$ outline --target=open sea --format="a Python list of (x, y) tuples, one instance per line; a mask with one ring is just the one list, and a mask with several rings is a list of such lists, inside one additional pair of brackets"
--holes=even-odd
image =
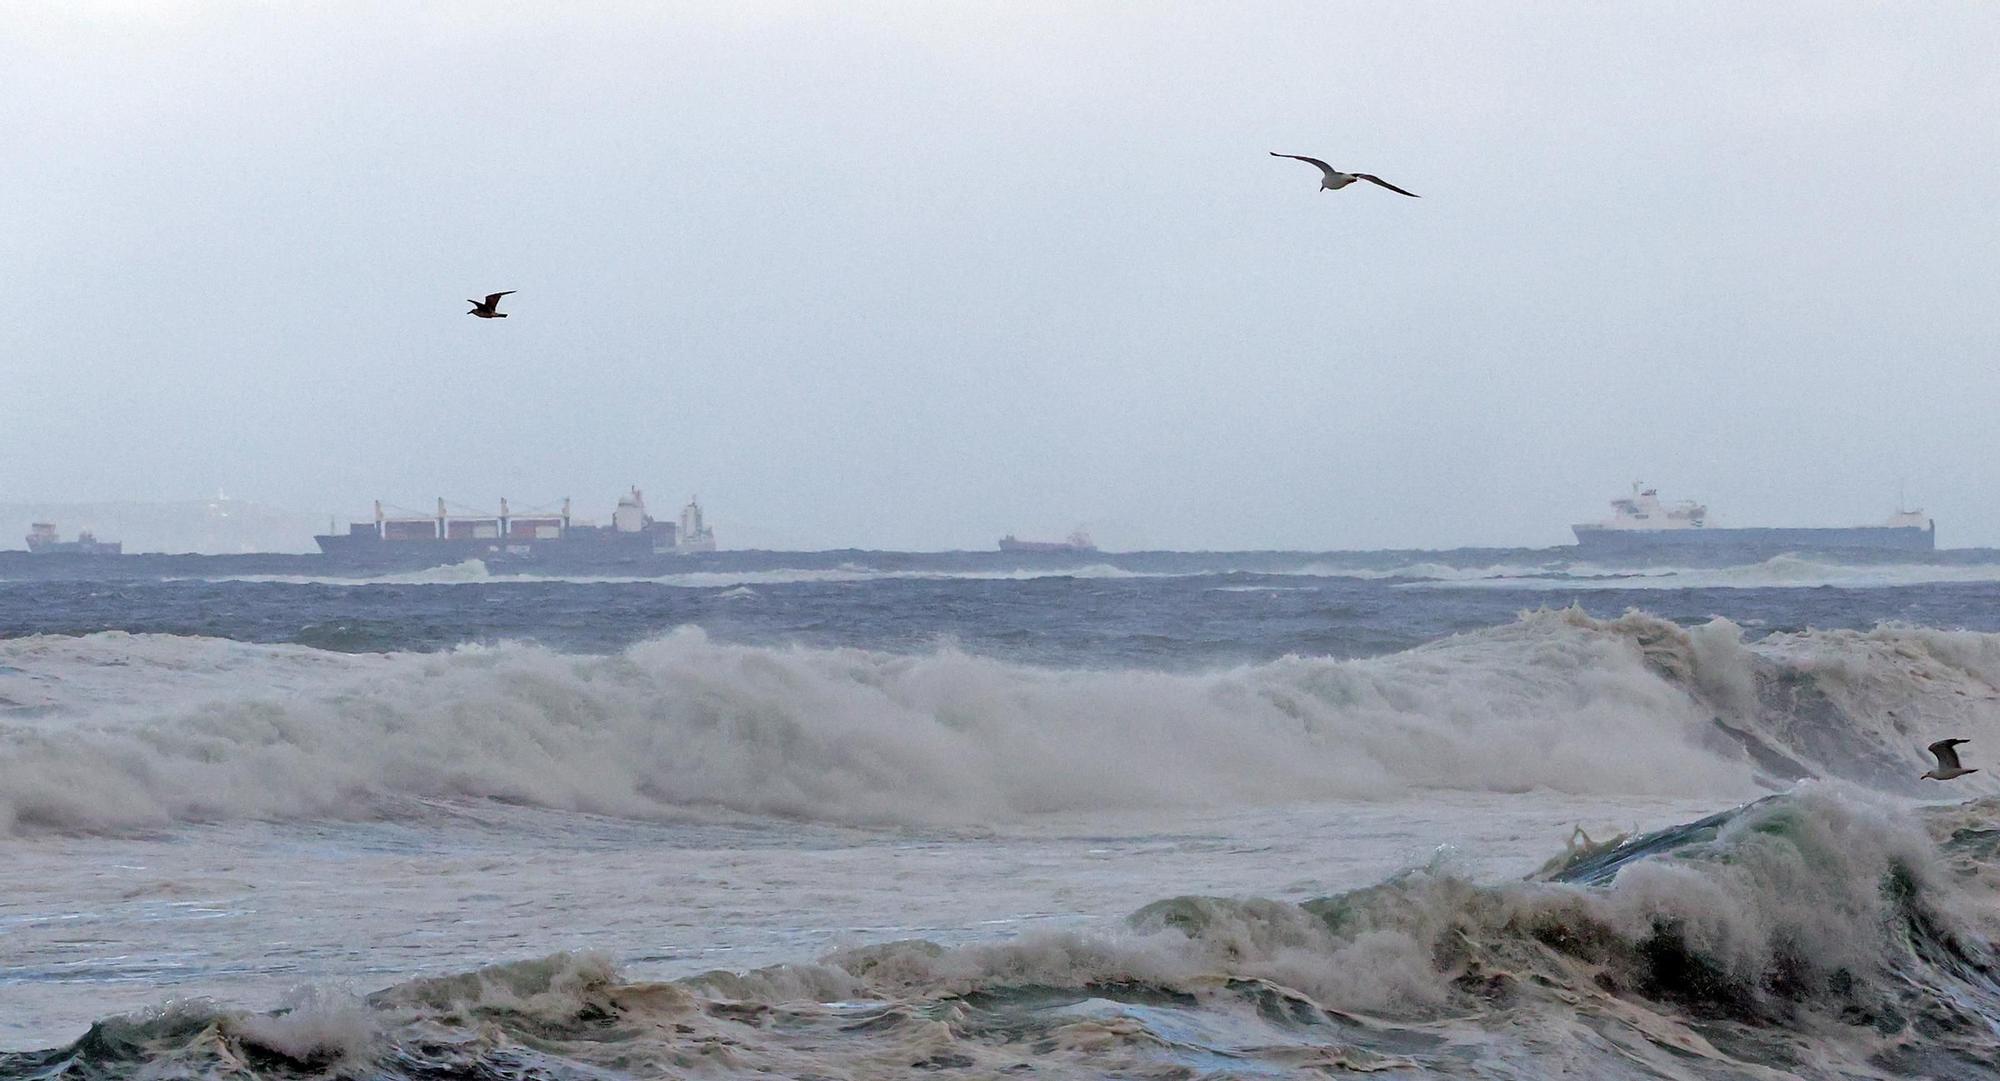
[(1966, 765), (2000, 762), (2000, 552), (1858, 559), (1793, 554), (1742, 566), (1604, 566), (1546, 552), (1096, 555), (716, 553), (660, 577), (506, 574), (477, 563), (364, 577), (318, 573), (312, 559), (0, 560), (0, 1078), (1014, 1078), (2000, 1078), (2000, 766), (1945, 784), (1920, 780), (1932, 740), (1964, 736)]

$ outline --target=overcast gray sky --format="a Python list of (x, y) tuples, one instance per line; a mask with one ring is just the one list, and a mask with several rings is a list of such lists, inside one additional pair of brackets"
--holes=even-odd
[[(1951, 546), (2000, 542), (2000, 4), (515, 4), (83, 2), (10, 6), (0, 43), (0, 501), (242, 497), (306, 511), (361, 512), (370, 499), (534, 504), (567, 494), (598, 517), (634, 482), (662, 509), (698, 490), (729, 545), (986, 548), (1001, 531), (1056, 536), (1083, 522), (1109, 547), (1349, 547), (1559, 543), (1635, 478), (1708, 502), (1716, 524), (1852, 524), (1886, 516), (1902, 478)], [(1421, 193), (1418, 201), (1368, 186), (1320, 194), (1314, 170), (1268, 151), (1318, 155)], [(468, 318), (462, 298), (511, 287), (505, 322)]]

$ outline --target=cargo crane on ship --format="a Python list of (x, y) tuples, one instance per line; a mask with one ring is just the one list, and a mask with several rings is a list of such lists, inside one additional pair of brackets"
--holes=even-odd
[(574, 519), (568, 497), (558, 507), (515, 512), (505, 497), (500, 499), (497, 513), (455, 506), (439, 497), (434, 515), (374, 502), (372, 520), (351, 522), (347, 532), (318, 535), (314, 539), (328, 560), (350, 567), (432, 566), (477, 559), (489, 563), (522, 564), (551, 569), (587, 569), (642, 562), (660, 556), (715, 549), (714, 530), (703, 522), (700, 505), (693, 501), (683, 510), (681, 523), (656, 520), (648, 514), (643, 494), (636, 486), (618, 500), (609, 526)]

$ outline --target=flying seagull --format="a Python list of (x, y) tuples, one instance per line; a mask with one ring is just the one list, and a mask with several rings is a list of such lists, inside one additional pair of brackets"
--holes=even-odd
[(1968, 743), (1969, 739), (1959, 738), (1941, 740), (1929, 745), (1928, 750), (1937, 759), (1938, 767), (1921, 775), (1921, 779), (1930, 779), (1942, 781), (1949, 780), (1974, 772), (1978, 772), (1977, 768), (1970, 769), (1962, 768), (1955, 746)]
[(1420, 197), (1385, 181), (1371, 174), (1342, 172), (1315, 158), (1271, 152), (1272, 156), (1302, 161), (1315, 166), (1324, 174), (1320, 188), (1324, 190), (1338, 190), (1354, 183), (1358, 180), (1364, 180), (1409, 197)]
[(466, 301), (475, 306), (466, 314), (472, 314), (484, 319), (501, 318), (508, 318), (507, 313), (498, 312), (497, 306), (501, 298), (515, 291), (507, 290), (487, 295), (484, 301), (470, 299)]

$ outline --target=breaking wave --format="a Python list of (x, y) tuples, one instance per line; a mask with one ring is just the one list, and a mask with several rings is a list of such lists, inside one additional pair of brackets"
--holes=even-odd
[[(1132, 808), (1262, 805), (1331, 798), (1393, 798), (1422, 788), (1738, 798), (1806, 777), (1839, 777), (1890, 791), (1922, 792), (1923, 746), (1946, 732), (2000, 746), (2000, 636), (1909, 627), (1772, 635), (1749, 644), (1726, 620), (1688, 629), (1640, 613), (1601, 621), (1573, 609), (1530, 612), (1516, 622), (1378, 658), (1293, 658), (1205, 673), (1034, 668), (943, 649), (921, 654), (724, 644), (688, 628), (608, 656), (574, 656), (531, 645), (467, 646), (447, 653), (363, 655), (172, 636), (37, 637), (0, 642), (0, 832), (105, 831), (230, 819), (423, 815), (428, 800), (489, 800), (644, 819), (739, 813), (848, 824), (969, 824), (1047, 813)], [(1960, 783), (1988, 792), (1990, 773)]]
[(1414, 869), (1373, 887), (1299, 904), (1250, 898), (1178, 897), (1149, 903), (1112, 931), (1053, 933), (954, 948), (913, 940), (840, 951), (817, 961), (661, 983), (626, 982), (603, 956), (569, 954), (403, 983), (366, 997), (307, 993), (276, 1014), (253, 1014), (199, 1001), (100, 1022), (71, 1046), (0, 1056), (0, 1078), (179, 1076), (760, 1076), (928, 1077), (944, 1069), (986, 1076), (1271, 1076), (1380, 1071), (1417, 1076), (1541, 1079), (1555, 1070), (1601, 1078), (1711, 1078), (1728, 1076), (1993, 1078), (2000, 1075), (2000, 959), (1993, 953), (2000, 807), (1991, 800), (1914, 816), (1822, 784), (1622, 843), (1575, 847), (1529, 881), (1477, 884), (1438, 866)]
[(1051, 578), (1099, 579), (1191, 576), (1199, 572), (1158, 572), (1130, 570), (1106, 563), (1044, 568), (1002, 568), (983, 570), (919, 569), (887, 569), (851, 564), (822, 568), (786, 568), (698, 571), (646, 576), (603, 574), (494, 573), (484, 560), (470, 559), (458, 563), (420, 569), (363, 576), (313, 575), (232, 575), (203, 579), (209, 581), (366, 587), (384, 585), (456, 585), (494, 583), (649, 584), (672, 587), (707, 589), (733, 586), (867, 582), (885, 580), (911, 580), (1024, 581)]
[(1176, 567), (1131, 568), (1108, 562), (1068, 565), (976, 568), (958, 567), (879, 567), (850, 562), (828, 567), (790, 567), (704, 570), (641, 576), (598, 573), (565, 574), (509, 570), (497, 573), (482, 559), (470, 559), (456, 564), (368, 575), (315, 575), (261, 574), (210, 576), (204, 581), (299, 584), (357, 587), (385, 585), (456, 585), (497, 582), (557, 582), (577, 584), (647, 584), (686, 588), (721, 588), (730, 586), (868, 582), (890, 580), (941, 581), (1029, 581), (1056, 578), (1093, 579), (1178, 578), (1243, 575), (1309, 579), (1400, 580), (1449, 583), (1511, 582), (1572, 573), (1593, 577), (1604, 575), (1635, 575), (1643, 572), (1604, 570), (1557, 561), (1460, 566), (1436, 561), (1402, 562), (1377, 560), (1348, 564), (1336, 560), (1310, 559), (1301, 563), (1264, 560), (1240, 566), (1226, 558), (1204, 561), (1196, 560)]
[(1619, 568), (1580, 563), (1557, 567), (1525, 568), (1493, 567), (1486, 573), (1473, 573), (1409, 575), (1428, 580), (1409, 584), (1414, 587), (1576, 590), (1634, 590), (1817, 588), (1880, 589), (1921, 585), (2000, 583), (2000, 563), (1871, 563), (1853, 564), (1823, 561), (1789, 553), (1752, 564), (1716, 567), (1670, 567)]

